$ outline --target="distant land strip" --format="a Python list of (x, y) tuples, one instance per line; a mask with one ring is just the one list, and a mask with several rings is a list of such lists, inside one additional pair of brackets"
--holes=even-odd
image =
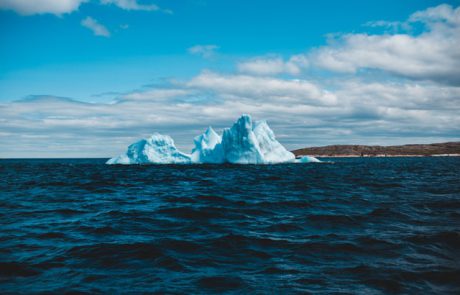
[(294, 150), (292, 152), (297, 156), (308, 155), (318, 157), (409, 157), (432, 156), (460, 156), (460, 142), (447, 142), (445, 143), (421, 144), (413, 144), (389, 146), (348, 145), (333, 145), (318, 147), (311, 147)]

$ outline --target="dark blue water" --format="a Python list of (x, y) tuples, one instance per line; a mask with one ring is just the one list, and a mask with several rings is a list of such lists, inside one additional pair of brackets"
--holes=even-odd
[(334, 159), (335, 163), (252, 166), (213, 165), (189, 166), (105, 166), (103, 160), (0, 160), (0, 293), (76, 292), (97, 293), (300, 293), (343, 293), (366, 294), (401, 293), (424, 294), (430, 293), (453, 294), (460, 292), (460, 158), (392, 158)]

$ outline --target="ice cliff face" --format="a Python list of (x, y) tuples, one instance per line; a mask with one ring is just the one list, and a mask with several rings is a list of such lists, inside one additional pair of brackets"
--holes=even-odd
[(280, 163), (294, 161), (295, 157), (292, 153), (286, 150), (276, 139), (273, 132), (269, 127), (265, 121), (252, 122), (251, 116), (243, 115), (231, 128), (225, 129), (223, 133), (222, 144), (225, 160), (230, 163), (245, 164), (257, 164)]
[(269, 127), (266, 121), (259, 121), (255, 123), (253, 131), (256, 136), (257, 141), (265, 163), (276, 163), (289, 162), (295, 160), (295, 155), (287, 150), (277, 141), (273, 132)]
[(224, 157), (222, 151), (221, 141), (222, 141), (221, 137), (211, 128), (213, 127), (208, 127), (205, 133), (201, 135), (194, 138), (195, 147), (192, 151), (191, 159), (193, 163), (224, 163)]
[(249, 115), (243, 115), (235, 122), (231, 128), (224, 129), (222, 137), (220, 136), (210, 127), (201, 135), (194, 138), (194, 142), (195, 146), (191, 155), (180, 152), (175, 146), (171, 137), (156, 133), (149, 138), (141, 140), (129, 146), (126, 153), (111, 159), (106, 164), (164, 164), (217, 163), (254, 164), (295, 163), (320, 162), (315, 157), (303, 157), (300, 159), (295, 159), (295, 155), (288, 151), (277, 141), (273, 132), (265, 121), (259, 121), (253, 122)]
[(222, 147), (225, 159), (228, 163), (249, 164), (263, 164), (264, 160), (263, 155), (260, 149), (256, 136), (253, 131), (253, 126), (251, 117), (247, 115), (244, 115), (237, 120), (232, 127), (223, 131)]

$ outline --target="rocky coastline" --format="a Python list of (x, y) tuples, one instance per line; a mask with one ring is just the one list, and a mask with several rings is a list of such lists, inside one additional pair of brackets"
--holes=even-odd
[(333, 145), (318, 147), (309, 147), (291, 151), (298, 157), (305, 155), (317, 157), (419, 157), (442, 156), (460, 156), (460, 142), (447, 142), (445, 143), (421, 144), (413, 144), (389, 146), (349, 145)]

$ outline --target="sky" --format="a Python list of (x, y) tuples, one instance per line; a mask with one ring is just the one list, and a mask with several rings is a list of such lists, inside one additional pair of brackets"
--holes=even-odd
[(276, 1), (204, 0), (0, 0), (0, 158), (67, 157), (110, 157), (122, 153), (130, 143), (158, 132), (171, 135), (179, 148), (187, 152), (193, 148), (193, 139), (211, 125), (219, 132), (228, 127), (242, 114), (251, 114), (255, 120), (266, 119), (279, 141), (289, 149), (334, 144), (375, 144), (382, 145), (460, 141), (460, 0), (445, 1), (423, 0)]

